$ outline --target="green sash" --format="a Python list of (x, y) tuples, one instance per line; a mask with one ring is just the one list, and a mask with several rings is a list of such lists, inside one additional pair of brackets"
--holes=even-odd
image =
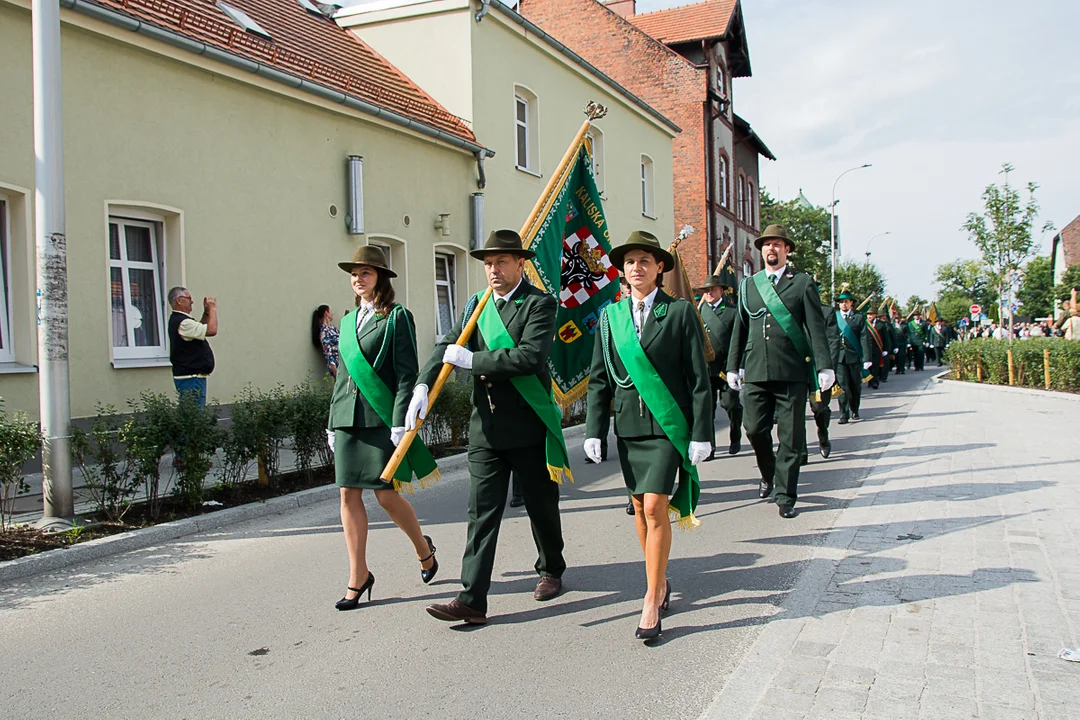
[[(341, 321), (339, 341), (339, 352), (347, 370), (361, 394), (388, 428), (392, 428), (394, 396), (363, 353), (359, 345), (354, 315), (348, 313)], [(411, 483), (414, 472), (422, 489), (430, 486), (439, 476), (437, 465), (431, 453), (418, 435), (413, 441), (394, 475), (393, 482), (395, 490), (413, 492)], [(397, 305), (391, 311), (390, 319), (400, 312), (401, 305)], [(385, 332), (390, 333), (395, 323), (389, 322)]]
[(701, 524), (693, 514), (697, 506), (700, 493), (700, 482), (697, 468), (690, 464), (688, 452), (692, 432), (683, 412), (647, 357), (640, 343), (630, 312), (628, 298), (626, 302), (620, 302), (608, 306), (606, 311), (614, 344), (632, 382), (645, 404), (656, 419), (665, 434), (682, 456), (682, 468), (690, 482), (681, 482), (669, 500), (669, 512), (678, 515), (677, 521), (683, 528), (692, 528)]
[(804, 357), (808, 365), (809, 381), (811, 391), (816, 393), (820, 391), (817, 377), (817, 373), (811, 349), (805, 335), (779, 297), (765, 270), (761, 270), (753, 276), (754, 283), (764, 303), (794, 346), (799, 355)]
[[(841, 311), (836, 311), (836, 317), (839, 328), (844, 335), (851, 347), (861, 354), (862, 349), (861, 344), (856, 338), (854, 331), (849, 324)], [(864, 380), (872, 374), (868, 369), (862, 369), (861, 375)]]
[[(510, 382), (542, 420), (547, 430), (545, 442), (547, 463), (550, 479), (561, 485), (564, 475), (573, 483), (573, 477), (569, 466), (568, 455), (562, 431), (562, 412), (556, 404), (551, 391), (545, 391), (538, 377), (534, 375), (510, 377)], [(481, 312), (477, 325), (487, 347), (494, 350), (515, 348), (516, 344), (509, 334), (493, 300), (488, 301)]]

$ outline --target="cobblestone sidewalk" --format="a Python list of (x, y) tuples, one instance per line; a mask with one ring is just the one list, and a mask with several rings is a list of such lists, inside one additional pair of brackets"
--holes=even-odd
[(917, 402), (862, 487), (831, 530), (822, 527), (812, 540), (821, 544), (814, 559), (703, 717), (730, 720), (866, 719), (897, 720), (947, 719), (1070, 720), (1080, 719), (1080, 665), (1056, 658), (1062, 647), (1080, 647), (1080, 437), (1080, 400), (947, 383), (933, 383)]

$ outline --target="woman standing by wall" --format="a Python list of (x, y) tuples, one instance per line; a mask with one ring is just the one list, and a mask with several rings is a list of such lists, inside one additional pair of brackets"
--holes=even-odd
[(319, 305), (313, 313), (312, 320), (312, 341), (314, 346), (322, 355), (326, 364), (327, 370), (335, 379), (337, 375), (339, 330), (333, 325), (334, 319), (332, 309), (327, 305)]
[(391, 482), (384, 482), (379, 476), (404, 434), (405, 415), (419, 369), (412, 313), (394, 302), (394, 292), (390, 279), (397, 276), (387, 266), (384, 254), (378, 247), (361, 246), (349, 262), (338, 263), (350, 276), (357, 307), (342, 318), (339, 342), (340, 362), (332, 398), (327, 435), (334, 454), (336, 483), (341, 487), (341, 517), (349, 557), (350, 573), (347, 594), (335, 605), (340, 611), (356, 608), (365, 590), (370, 598), (375, 579), (367, 564), (368, 518), (362, 495), (365, 489), (373, 490), (378, 501), (392, 521), (408, 535), (421, 565), (421, 580), (430, 583), (438, 569), (434, 543), (424, 535), (411, 504), (397, 491), (412, 491), (411, 483), (414, 472), (422, 487), (439, 473), (430, 452), (419, 438), (414, 441)]

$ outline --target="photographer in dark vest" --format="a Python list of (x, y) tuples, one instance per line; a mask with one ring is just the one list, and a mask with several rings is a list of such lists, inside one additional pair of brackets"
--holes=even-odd
[(218, 321), (216, 309), (216, 297), (204, 297), (204, 312), (200, 320), (195, 320), (190, 314), (193, 307), (193, 299), (187, 288), (174, 286), (167, 295), (172, 312), (168, 324), (170, 354), (174, 383), (179, 394), (190, 392), (195, 393), (200, 406), (205, 406), (206, 398), (207, 379), (214, 369), (215, 363), (213, 352), (206, 338), (216, 336), (218, 329)]

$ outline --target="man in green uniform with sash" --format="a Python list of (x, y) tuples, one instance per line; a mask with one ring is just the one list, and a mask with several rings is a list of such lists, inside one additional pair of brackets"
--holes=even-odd
[(427, 413), (428, 389), (435, 381), (444, 362), (471, 372), (473, 384), (468, 460), (470, 479), (467, 540), (461, 570), (463, 589), (451, 603), (430, 605), (426, 611), (440, 620), (486, 624), (487, 602), (498, 536), (512, 474), (520, 484), (539, 556), (535, 568), (540, 577), (533, 596), (538, 601), (550, 600), (560, 594), (565, 565), (559, 508), (559, 483), (569, 471), (566, 449), (561, 430), (561, 412), (553, 401), (547, 363), (555, 334), (556, 298), (530, 285), (524, 277), (524, 261), (536, 255), (522, 248), (521, 237), (513, 230), (492, 231), (483, 249), (469, 253), (483, 262), (492, 295), (482, 310), (476, 330), (465, 347), (455, 344), (478, 303), (479, 295), (472, 296), (455, 326), (438, 344), (420, 375), (405, 422), (409, 430)]
[[(829, 426), (831, 418), (831, 408), (832, 392), (813, 393), (812, 388), (808, 388), (808, 396), (811, 412), (816, 426), (819, 448), (819, 454), (826, 460), (831, 454), (831, 442), (829, 436)], [(839, 333), (834, 306), (822, 303), (821, 308), (830, 354), (833, 361), (834, 371), (837, 365), (839, 354)], [(807, 465), (809, 461), (808, 439), (800, 457), (800, 465)]]
[[(765, 261), (766, 268), (743, 281), (728, 357), (727, 379), (730, 387), (737, 391), (744, 386), (738, 370), (745, 366), (744, 424), (755, 453), (761, 475), (759, 494), (764, 500), (776, 488), (776, 501), (782, 518), (795, 518), (800, 455), (805, 445), (805, 414), (808, 386), (815, 392), (827, 393), (835, 380), (817, 287), (810, 276), (787, 268), (787, 256), (794, 248), (785, 227), (771, 224), (755, 242)], [(774, 413), (777, 417), (779, 452), (774, 456), (771, 431)]]
[(865, 373), (869, 373), (875, 353), (872, 352), (872, 344), (865, 317), (854, 309), (854, 297), (846, 289), (837, 296), (841, 308), (835, 314), (840, 333), (840, 344), (837, 362), (837, 381), (843, 391), (839, 399), (841, 417), (838, 424), (846, 424), (851, 420), (860, 421), (860, 412), (862, 379)]
[(867, 311), (867, 327), (872, 343), (872, 351), (876, 354), (873, 358), (871, 387), (876, 389), (880, 382), (887, 382), (889, 358), (892, 345), (892, 336), (887, 323), (879, 315), (879, 311), (872, 308)]
[[(741, 449), (743, 411), (738, 392), (730, 389), (724, 375), (727, 365), (727, 355), (737, 307), (726, 301), (725, 295), (736, 287), (735, 275), (729, 266), (725, 266), (718, 275), (710, 276), (700, 289), (704, 293), (698, 309), (704, 323), (708, 339), (715, 352), (714, 360), (709, 365), (713, 421), (715, 425), (717, 403), (726, 412), (729, 420), (729, 455), (736, 455)], [(715, 458), (715, 435), (713, 441), (713, 451), (707, 460)]]
[(907, 324), (894, 307), (890, 329), (893, 336), (895, 350), (895, 372), (900, 375), (906, 374), (906, 369), (908, 365), (909, 354), (909, 348), (911, 345), (911, 340), (909, 337)]
[(922, 317), (921, 311), (916, 310), (911, 321), (907, 324), (908, 336), (912, 349), (915, 371), (924, 371), (926, 354), (925, 349), (928, 341), (929, 329)]

